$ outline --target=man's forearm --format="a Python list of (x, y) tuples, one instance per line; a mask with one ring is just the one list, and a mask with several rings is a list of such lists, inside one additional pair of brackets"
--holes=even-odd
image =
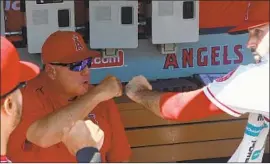
[(133, 100), (138, 103), (142, 105), (154, 113), (158, 116), (162, 118), (170, 120), (187, 121), (204, 118), (218, 114), (224, 113), (208, 99), (204, 94), (202, 88), (197, 90), (188, 92), (172, 92), (164, 93), (152, 91), (144, 90), (146, 91), (139, 91), (136, 95)]
[(36, 121), (28, 128), (27, 135), (27, 139), (37, 145), (43, 147), (48, 147), (60, 142), (62, 138), (63, 134), (63, 128), (65, 127), (69, 127), (78, 120), (83, 119), (88, 115), (88, 113), (92, 111), (101, 101), (95, 89), (92, 89), (91, 93), (89, 93), (81, 97), (80, 98), (69, 105), (66, 106), (56, 112), (50, 114), (41, 119)]
[(140, 104), (144, 106), (146, 108), (151, 111), (158, 116), (161, 117), (160, 108), (160, 100), (162, 93), (162, 92), (153, 91), (147, 90), (142, 90), (144, 91), (140, 91), (137, 95), (136, 93), (136, 98), (134, 100), (135, 102)]

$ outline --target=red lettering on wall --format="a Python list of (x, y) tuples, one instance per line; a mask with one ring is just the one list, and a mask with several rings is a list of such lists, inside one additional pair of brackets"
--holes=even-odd
[(177, 59), (176, 54), (167, 54), (165, 62), (163, 69), (167, 69), (171, 66), (174, 68), (179, 68)]
[(239, 64), (243, 62), (243, 55), (241, 51), (242, 49), (242, 45), (237, 45), (234, 47), (234, 51), (238, 58), (237, 60), (234, 60), (234, 64)]
[(226, 65), (227, 65), (231, 64), (231, 60), (228, 59), (228, 46), (224, 46), (223, 60), (223, 64)]
[(219, 52), (216, 52), (220, 50), (220, 47), (218, 46), (214, 46), (216, 47), (212, 47), (211, 50), (211, 65), (220, 65), (220, 61), (217, 61), (216, 58), (219, 57)]
[[(236, 45), (231, 47), (227, 45), (221, 45), (223, 46), (203, 47), (198, 47), (197, 49), (193, 48), (186, 48), (182, 49), (182, 54), (181, 53), (178, 55), (182, 55), (182, 59), (182, 63), (177, 61), (177, 55), (179, 54), (168, 54), (165, 61), (164, 65), (164, 69), (168, 69), (171, 65), (174, 68), (186, 68), (190, 68), (194, 67), (194, 64), (198, 67), (209, 66), (209, 67), (214, 66), (237, 64), (241, 64), (243, 62), (242, 45)], [(193, 63), (195, 59), (197, 62)], [(195, 54), (192, 53), (194, 52)]]
[(182, 67), (185, 68), (186, 68), (188, 63), (189, 67), (193, 67), (193, 48), (189, 48), (189, 50), (185, 49), (182, 50)]
[(201, 47), (203, 48), (199, 48), (197, 51), (197, 65), (200, 66), (207, 66), (208, 64), (208, 59), (207, 55), (203, 56), (203, 61), (202, 58), (202, 52), (206, 52), (207, 51), (207, 47)]

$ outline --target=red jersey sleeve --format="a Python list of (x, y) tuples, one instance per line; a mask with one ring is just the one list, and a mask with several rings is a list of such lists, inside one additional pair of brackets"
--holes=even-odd
[(131, 150), (125, 131), (123, 124), (121, 120), (120, 114), (118, 109), (114, 101), (112, 100), (111, 99), (108, 103), (110, 112), (110, 117), (109, 115), (111, 125), (112, 133), (112, 140), (111, 147), (108, 154), (107, 158), (109, 162), (119, 162), (128, 161), (131, 155)]
[(204, 118), (214, 115), (223, 113), (225, 113), (221, 110), (210, 101), (206, 96), (203, 91), (203, 89), (193, 91), (180, 93), (175, 93), (171, 92), (165, 93), (161, 96), (160, 103), (160, 112), (162, 116), (166, 119), (170, 120), (187, 121)]

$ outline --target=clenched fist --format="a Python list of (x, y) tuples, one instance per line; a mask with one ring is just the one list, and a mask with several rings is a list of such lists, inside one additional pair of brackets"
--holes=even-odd
[(64, 128), (63, 131), (64, 136), (63, 134), (62, 142), (64, 143), (71, 154), (76, 155), (77, 151), (85, 147), (94, 147), (98, 149), (99, 151), (101, 147), (102, 147), (104, 139), (104, 132), (95, 124), (90, 120), (85, 121), (79, 120), (69, 129), (70, 128)]
[(136, 101), (136, 97), (140, 91), (148, 90), (152, 90), (152, 86), (144, 76), (140, 75), (140, 76), (133, 77), (131, 81), (126, 85), (125, 90), (126, 94), (131, 100)]
[(103, 80), (100, 83), (95, 89), (98, 90), (98, 93), (102, 100), (105, 101), (113, 98), (116, 97), (122, 96), (122, 85), (119, 79), (118, 79), (114, 76), (109, 75)]

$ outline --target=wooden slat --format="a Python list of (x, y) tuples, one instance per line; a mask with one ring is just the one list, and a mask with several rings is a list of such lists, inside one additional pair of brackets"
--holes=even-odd
[(181, 125), (165, 127), (152, 128), (133, 130), (129, 130), (126, 132), (129, 142), (132, 147), (144, 146), (155, 145), (170, 144), (190, 142), (204, 141), (213, 140), (233, 138), (241, 138), (243, 135), (247, 120), (239, 120), (241, 121), (235, 120), (237, 121), (227, 122), (205, 123)]
[[(172, 121), (168, 121), (161, 118), (157, 116), (151, 112), (146, 109), (141, 109), (143, 110), (130, 110), (120, 111), (121, 116), (123, 123), (126, 128), (139, 127), (151, 126), (164, 125), (168, 125), (185, 123), (186, 122)], [(189, 122), (197, 122), (214, 121), (225, 120), (229, 120), (240, 119), (238, 118), (234, 117), (227, 114), (223, 114), (219, 115), (202, 119), (201, 119), (190, 121)], [(247, 114), (239, 118), (241, 119), (245, 119), (247, 118)]]
[(216, 141), (212, 141), (201, 143), (194, 143), (180, 144), (161, 146), (149, 147), (132, 149), (133, 153), (131, 160), (131, 162), (171, 162), (188, 160), (201, 159), (211, 158), (224, 157), (231, 156), (239, 143), (240, 143), (241, 139), (236, 139), (232, 140)]
[[(156, 146), (149, 147), (135, 148), (132, 149), (133, 153), (131, 160), (131, 162), (172, 162), (189, 160), (200, 159), (227, 157), (231, 156), (234, 152), (242, 139), (232, 139), (228, 140), (225, 140), (213, 141), (193, 143), (177, 144), (172, 145)], [(266, 153), (269, 153), (269, 137), (268, 139), (268, 143), (266, 143)]]
[(121, 116), (123, 123), (126, 128), (137, 127), (153, 126), (160, 125), (166, 125), (175, 124), (178, 122), (172, 121), (168, 121), (161, 118), (157, 116), (153, 113), (145, 109), (141, 110), (124, 111), (120, 111)]
[(133, 102), (129, 102), (127, 103), (119, 103), (117, 104), (118, 108), (120, 111), (125, 110), (136, 110), (143, 109), (145, 108), (141, 105)]
[(125, 94), (120, 97), (115, 97), (114, 100), (117, 104), (122, 103), (132, 102), (131, 98), (130, 100)]

